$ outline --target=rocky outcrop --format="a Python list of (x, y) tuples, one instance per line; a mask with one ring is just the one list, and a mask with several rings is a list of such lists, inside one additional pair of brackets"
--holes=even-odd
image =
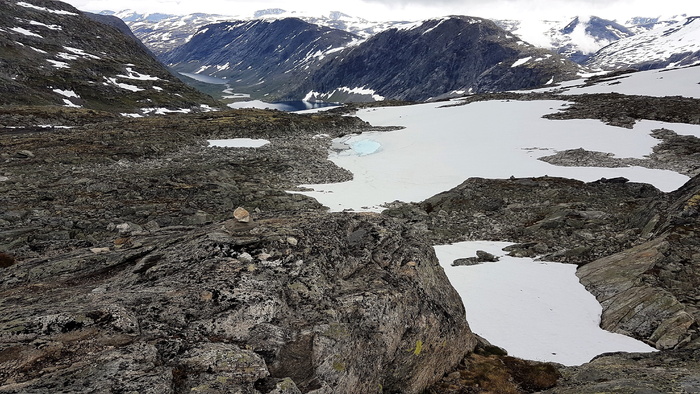
[(53, 257), (23, 261), (1, 270), (0, 339), (4, 350), (0, 362), (0, 392), (54, 391), (66, 386), (88, 391), (191, 392), (299, 392), (370, 392), (379, 390), (418, 393), (455, 365), (476, 343), (468, 328), (461, 300), (450, 285), (429, 245), (408, 228), (376, 215), (310, 214), (244, 223), (232, 220), (189, 231), (173, 228), (122, 233), (109, 248), (95, 250), (84, 249)]
[(603, 307), (601, 326), (611, 331), (623, 333), (648, 341), (659, 349), (682, 348), (700, 348), (700, 332), (697, 325), (700, 320), (700, 248), (699, 235), (700, 176), (696, 176), (679, 190), (669, 195), (669, 208), (652, 217), (646, 227), (651, 240), (634, 248), (591, 263), (579, 269), (577, 273), (583, 283), (598, 299)]
[(585, 183), (580, 181), (549, 177), (534, 178), (513, 178), (506, 180), (469, 179), (452, 190), (441, 193), (418, 204), (396, 204), (384, 214), (405, 219), (410, 223), (425, 228), (435, 244), (455, 242), (466, 240), (486, 240), (518, 242), (508, 250), (513, 256), (538, 257), (545, 260), (583, 264), (620, 251), (637, 243), (644, 224), (647, 219), (644, 210), (649, 202), (661, 197), (662, 193), (649, 185), (630, 183), (623, 179)]

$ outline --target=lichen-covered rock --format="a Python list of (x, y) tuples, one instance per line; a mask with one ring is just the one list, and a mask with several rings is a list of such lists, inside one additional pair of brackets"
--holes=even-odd
[(80, 384), (80, 390), (108, 391), (129, 387), (129, 391), (148, 392), (298, 392), (372, 392), (380, 389), (417, 394), (455, 366), (476, 342), (467, 325), (461, 300), (449, 284), (429, 244), (405, 225), (380, 215), (310, 213), (301, 215), (260, 220), (245, 226), (229, 226), (219, 223), (194, 230), (157, 230), (132, 237), (130, 244), (98, 255), (87, 249), (40, 260), (29, 260), (3, 269), (0, 285), (4, 299), (0, 305), (0, 344), (5, 350), (0, 360), (0, 392), (35, 392)]

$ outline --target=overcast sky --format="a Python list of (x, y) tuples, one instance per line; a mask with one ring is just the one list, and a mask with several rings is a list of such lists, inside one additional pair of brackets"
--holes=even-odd
[(476, 16), (491, 18), (550, 19), (566, 16), (585, 15), (595, 15), (605, 18), (622, 20), (634, 16), (668, 16), (680, 14), (700, 15), (700, 1), (696, 0), (506, 0), (345, 0), (341, 2), (333, 2), (326, 0), (300, 0), (290, 1), (268, 0), (158, 0), (151, 1), (136, 0), (67, 0), (70, 4), (83, 11), (119, 10), (130, 9), (140, 12), (157, 12), (175, 14), (184, 14), (198, 12), (246, 16), (257, 10), (268, 8), (280, 8), (290, 11), (304, 11), (319, 14), (334, 10), (376, 21), (383, 20), (417, 20), (453, 14)]

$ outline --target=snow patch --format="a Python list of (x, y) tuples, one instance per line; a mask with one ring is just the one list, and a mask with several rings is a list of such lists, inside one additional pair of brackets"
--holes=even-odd
[(127, 75), (117, 75), (117, 77), (128, 79), (136, 80), (151, 81), (160, 80), (160, 78), (152, 76), (146, 74), (142, 74), (133, 70), (130, 66), (126, 68)]
[(47, 28), (51, 30), (55, 30), (59, 31), (62, 30), (62, 26), (58, 25), (49, 25), (36, 21), (32, 21), (34, 20), (28, 22), (32, 25), (39, 26)]
[(212, 147), (239, 148), (258, 148), (271, 143), (270, 141), (263, 139), (237, 138), (234, 139), (208, 140), (209, 146)]
[(68, 51), (76, 55), (93, 59), (98, 60), (102, 59), (98, 56), (90, 54), (80, 49), (66, 46), (62, 47)]
[(111, 85), (127, 90), (134, 92), (137, 92), (145, 90), (134, 85), (127, 84), (118, 82), (115, 78), (108, 77), (104, 77), (104, 78), (107, 82), (103, 83), (106, 85)]
[(33, 37), (44, 38), (40, 35), (32, 32), (32, 31), (19, 27), (13, 27), (15, 28), (10, 28), (10, 30), (23, 35)]
[(63, 10), (56, 10), (38, 6), (25, 2), (17, 2), (16, 4), (23, 7), (51, 13), (61, 15), (69, 15), (76, 16), (79, 14), (71, 12)]
[(52, 91), (65, 97), (70, 98), (80, 98), (74, 91), (70, 90), (53, 89)]
[[(632, 338), (603, 330), (599, 327), (602, 308), (593, 295), (586, 290), (575, 275), (576, 265), (547, 262), (537, 262), (531, 259), (509, 257), (501, 250), (510, 243), (477, 241), (435, 246), (436, 254), (451, 283), (459, 293), (464, 303), (470, 327), (473, 332), (483, 337), (493, 344), (504, 348), (513, 356), (526, 359), (559, 363), (570, 366), (583, 364), (600, 354), (608, 352), (655, 352), (654, 348)], [(475, 256), (477, 250), (483, 250), (500, 258), (498, 262), (469, 266), (451, 266), (455, 259)]]
[(517, 67), (526, 63), (532, 59), (531, 55), (530, 57), (526, 57), (518, 60), (511, 65), (511, 68), (513, 68)]
[(47, 62), (51, 63), (53, 67), (60, 68), (70, 68), (70, 65), (64, 62), (54, 60), (50, 59), (46, 59), (47, 61)]

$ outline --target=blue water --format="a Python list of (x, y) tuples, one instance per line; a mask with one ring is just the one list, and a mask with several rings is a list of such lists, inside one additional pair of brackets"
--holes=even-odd
[(198, 81), (207, 83), (211, 84), (222, 85), (229, 83), (225, 80), (220, 78), (212, 77), (207, 75), (197, 74), (192, 73), (180, 72), (180, 74)]

